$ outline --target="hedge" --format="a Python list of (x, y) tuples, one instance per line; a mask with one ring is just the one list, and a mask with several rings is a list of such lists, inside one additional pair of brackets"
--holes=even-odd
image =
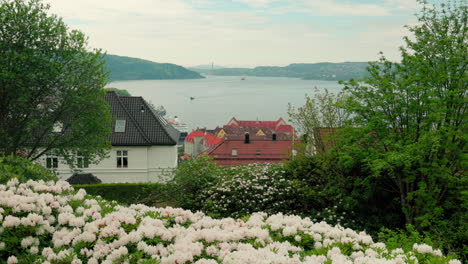
[(79, 185), (72, 185), (76, 189), (81, 188), (85, 189), (88, 194), (93, 195), (98, 195), (107, 200), (114, 200), (122, 204), (136, 204), (140, 203), (152, 206), (168, 205), (172, 205), (171, 192), (172, 188), (168, 185), (159, 183), (114, 183), (110, 184), (101, 184)]

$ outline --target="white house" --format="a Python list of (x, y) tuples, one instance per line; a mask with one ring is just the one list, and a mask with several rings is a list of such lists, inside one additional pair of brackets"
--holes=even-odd
[[(77, 157), (78, 167), (84, 173), (91, 173), (100, 179), (104, 183), (127, 182), (163, 182), (170, 178), (177, 165), (177, 144), (179, 137), (179, 132), (154, 111), (142, 97), (120, 96), (114, 92), (108, 92), (105, 98), (110, 105), (113, 118), (112, 131), (110, 138), (112, 148), (108, 156), (97, 164), (89, 164), (81, 157)], [(51, 155), (42, 157), (41, 163), (48, 168), (55, 170), (61, 179), (67, 179), (74, 173), (65, 162), (58, 157)]]

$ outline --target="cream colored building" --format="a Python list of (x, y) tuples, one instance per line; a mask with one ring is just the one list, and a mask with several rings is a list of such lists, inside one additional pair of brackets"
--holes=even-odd
[[(107, 92), (106, 99), (111, 107), (111, 112), (114, 119), (112, 127), (112, 134), (110, 138), (112, 148), (108, 156), (97, 164), (88, 164), (83, 158), (78, 157), (78, 165), (80, 171), (84, 173), (91, 173), (97, 177), (104, 183), (127, 182), (131, 183), (142, 182), (165, 182), (173, 176), (174, 170), (177, 166), (177, 143), (180, 133), (169, 124), (150, 107), (142, 97), (134, 97), (120, 96), (113, 92)], [(51, 155), (46, 155), (39, 161), (46, 167), (56, 171), (60, 178), (65, 180), (74, 173), (64, 161), (58, 157)]]

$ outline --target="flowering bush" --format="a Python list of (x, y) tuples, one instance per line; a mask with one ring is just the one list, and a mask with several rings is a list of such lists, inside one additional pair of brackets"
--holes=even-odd
[(369, 235), (338, 226), (330, 226), (324, 222), (316, 223), (307, 218), (277, 214), (269, 216), (264, 213), (255, 213), (244, 221), (232, 218), (214, 219), (200, 212), (194, 213), (182, 209), (149, 207), (144, 205), (123, 206), (87, 195), (83, 189), (76, 191), (65, 181), (56, 182), (30, 181), (20, 184), (16, 178), (0, 186), (0, 262), (9, 264), (22, 263), (74, 263), (159, 263), (163, 264), (190, 263), (204, 264), (227, 263), (372, 263), (419, 263), (443, 263), (456, 264), (461, 262), (444, 257), (441, 252), (428, 245), (414, 245), (413, 250), (407, 252), (402, 249), (390, 250), (382, 243), (374, 243)]
[(296, 196), (293, 182), (285, 178), (282, 164), (252, 164), (233, 167), (226, 167), (217, 181), (211, 186), (202, 191), (200, 200), (204, 201), (203, 211), (210, 214), (218, 216), (223, 216), (240, 217), (261, 211), (270, 214), (281, 212), (287, 214), (291, 214), (295, 213)]

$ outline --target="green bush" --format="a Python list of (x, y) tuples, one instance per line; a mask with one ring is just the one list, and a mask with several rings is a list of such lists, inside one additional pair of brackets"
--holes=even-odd
[(397, 197), (385, 187), (386, 182), (381, 179), (368, 177), (369, 171), (362, 157), (357, 155), (344, 157), (330, 153), (325, 153), (321, 155), (311, 156), (299, 155), (286, 164), (285, 170), (288, 178), (297, 181), (297, 191), (301, 198), (299, 202), (301, 206), (301, 215), (308, 215), (319, 221), (323, 220), (331, 224), (338, 224), (358, 230), (365, 230), (372, 235), (376, 235), (382, 227), (393, 228), (403, 227), (403, 215), (400, 210)]
[(165, 184), (155, 183), (114, 183), (110, 184), (101, 184), (79, 185), (72, 186), (76, 189), (80, 188), (85, 189), (88, 194), (93, 195), (98, 195), (107, 200), (113, 200), (123, 204), (144, 204), (152, 206), (167, 205), (171, 203), (168, 192), (168, 188)]
[(196, 210), (201, 209), (200, 193), (214, 182), (221, 173), (223, 169), (221, 167), (217, 167), (212, 158), (206, 155), (204, 155), (199, 157), (186, 160), (179, 165), (176, 171), (176, 174), (172, 183), (174, 188), (173, 191), (175, 200), (177, 201), (177, 205), (185, 209)]
[(435, 245), (430, 237), (424, 235), (419, 232), (411, 225), (407, 225), (405, 230), (394, 230), (383, 228), (378, 235), (379, 241), (385, 241), (386, 246), (390, 250), (401, 248), (408, 251), (412, 250), (415, 243), (420, 244), (426, 244)]
[(26, 158), (18, 156), (11, 155), (7, 156), (0, 157), (0, 184), (4, 184), (9, 180), (13, 178), (17, 178), (21, 182), (25, 182), (28, 180), (32, 180), (36, 181), (41, 180), (48, 181), (52, 180), (57, 181), (58, 179), (51, 171), (45, 168), (40, 165), (34, 163), (30, 160)]

